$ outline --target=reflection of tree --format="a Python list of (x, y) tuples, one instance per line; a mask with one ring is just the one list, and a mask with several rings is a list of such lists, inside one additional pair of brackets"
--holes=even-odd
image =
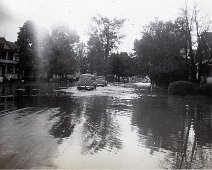
[(110, 151), (115, 149), (119, 150), (122, 146), (122, 145), (121, 141), (117, 138), (118, 136), (119, 127), (115, 124), (113, 114), (106, 111), (108, 106), (107, 103), (107, 98), (105, 97), (95, 97), (87, 106), (86, 110), (86, 114), (87, 118), (85, 123), (84, 126), (83, 133), (84, 137), (83, 148), (83, 152), (84, 154), (91, 153), (95, 153), (102, 149), (105, 149)]
[[(211, 111), (210, 107), (211, 103), (204, 103), (204, 104), (199, 101), (192, 100), (192, 102), (187, 106), (189, 106), (186, 113), (184, 130), (184, 134), (183, 138), (179, 141), (179, 145), (181, 145), (175, 153), (175, 155), (173, 167), (176, 168), (180, 169), (182, 168), (186, 169), (201, 168), (211, 168), (212, 166), (210, 163), (212, 158), (210, 153), (208, 153), (206, 149), (205, 151), (205, 146), (206, 146), (210, 143), (212, 143), (212, 138), (211, 117), (210, 113)], [(204, 99), (203, 102), (207, 102)], [(208, 160), (209, 157), (209, 162)]]
[(185, 116), (184, 114), (184, 123), (182, 129), (182, 135), (178, 140), (178, 146), (179, 146), (176, 152), (175, 151), (176, 155), (176, 165), (175, 163), (174, 167), (180, 169), (186, 165), (183, 164), (187, 163), (185, 164), (189, 163), (187, 162), (188, 158), (186, 157), (188, 157), (187, 152), (188, 147), (189, 137), (191, 126), (191, 118), (189, 114), (193, 114), (191, 113), (189, 113), (187, 109)]
[[(102, 149), (113, 150), (119, 150), (122, 146), (122, 144), (118, 137), (119, 127), (115, 121), (113, 113), (108, 111), (108, 98), (103, 96), (99, 97), (95, 96), (96, 97), (80, 98), (70, 98), (66, 96), (62, 97), (51, 97), (29, 98), (15, 101), (14, 105), (21, 107), (33, 107), (31, 112), (27, 112), (27, 114), (34, 114), (38, 107), (47, 108), (55, 108), (51, 110), (51, 114), (49, 120), (54, 122), (49, 132), (53, 136), (59, 139), (59, 142), (61, 142), (63, 138), (66, 138), (70, 136), (78, 125), (82, 124), (82, 132), (77, 131), (77, 133), (82, 133), (83, 137), (82, 146), (83, 153), (92, 153), (97, 152)], [(86, 117), (85, 122), (82, 121), (82, 117)]]
[(81, 113), (80, 112), (79, 104), (77, 103), (72, 99), (66, 98), (58, 100), (57, 101), (57, 105), (55, 102), (55, 107), (57, 107), (58, 105), (59, 109), (58, 112), (51, 116), (50, 119), (57, 118), (58, 120), (53, 125), (50, 131), (50, 135), (51, 133), (54, 137), (62, 139), (62, 138), (69, 137), (72, 133), (74, 128)]
[(167, 150), (171, 152), (165, 162), (170, 158), (173, 158), (172, 163), (173, 168), (181, 169), (182, 168), (205, 168), (203, 167), (212, 168), (211, 159), (212, 159), (211, 154), (212, 150), (208, 151), (205, 147), (209, 145), (211, 149), (212, 143), (212, 135), (211, 112), (211, 107), (210, 109), (211, 102), (206, 99), (200, 100), (193, 98), (187, 98), (169, 97), (167, 102), (167, 98), (156, 98), (146, 97), (145, 100), (139, 101), (139, 100), (134, 102), (135, 112), (132, 118), (132, 123), (138, 127), (141, 138), (141, 142), (145, 143), (145, 146), (150, 148), (152, 153), (155, 151), (160, 151), (160, 148)]
[[(53, 136), (60, 139), (60, 141), (64, 138), (68, 137), (72, 134), (74, 129), (76, 125), (78, 125), (82, 123), (82, 127), (83, 131), (81, 132), (83, 136), (82, 151), (84, 154), (97, 152), (102, 149), (106, 149), (110, 150), (119, 149), (122, 147), (121, 141), (117, 138), (119, 127), (115, 124), (113, 114), (107, 112), (107, 106), (108, 108), (107, 102), (108, 102), (106, 97), (96, 97), (92, 98), (86, 98), (70, 99), (66, 98), (58, 100), (55, 102), (53, 102), (54, 106), (60, 109), (49, 118), (58, 120), (54, 123), (50, 131)], [(85, 122), (83, 122), (82, 117), (86, 117)]]
[(153, 152), (158, 150), (161, 148), (168, 150), (176, 151), (177, 149), (177, 144), (176, 139), (178, 135), (182, 134), (181, 130), (183, 126), (183, 115), (180, 110), (177, 114), (177, 116), (172, 114), (172, 110), (170, 108), (167, 104), (167, 98), (162, 97), (160, 98), (146, 97), (143, 101), (143, 99), (136, 100), (133, 104), (135, 109), (135, 112), (132, 117), (132, 123), (138, 127), (139, 127), (139, 131), (137, 131), (141, 134), (141, 138), (142, 136), (146, 136), (145, 140), (141, 139), (143, 143), (144, 142), (145, 142), (145, 146), (150, 148), (152, 153)]

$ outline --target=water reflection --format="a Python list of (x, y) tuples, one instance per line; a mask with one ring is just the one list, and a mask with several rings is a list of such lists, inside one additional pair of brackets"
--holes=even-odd
[[(68, 138), (68, 137), (72, 138), (72, 134), (74, 131), (76, 125), (82, 124), (82, 130), (83, 140), (81, 144), (82, 150), (82, 154), (92, 154), (96, 153), (100, 150), (105, 149), (109, 151), (113, 151), (121, 149), (122, 145), (120, 140), (118, 139), (119, 129), (117, 125), (114, 121), (114, 116), (112, 112), (108, 112), (108, 103), (110, 99), (104, 96), (100, 97), (97, 96), (93, 98), (77, 98), (79, 99), (74, 98), (66, 100), (58, 99), (56, 104), (54, 101), (54, 106), (59, 108), (55, 109), (55, 112), (50, 116), (49, 120), (55, 119), (55, 122), (50, 130), (49, 133), (60, 140), (58, 142), (62, 144), (63, 138)], [(85, 121), (82, 121), (82, 117), (84, 117)]]
[[(134, 110), (135, 111), (132, 118), (132, 124), (139, 128), (138, 131), (140, 138), (140, 142), (146, 147), (151, 148), (151, 155), (155, 152), (160, 152), (161, 147), (162, 148), (171, 152), (167, 158), (173, 158), (172, 167), (177, 169), (186, 168), (184, 169), (193, 168), (207, 168), (212, 167), (211, 161), (212, 157), (210, 153), (211, 151), (212, 134), (211, 113), (211, 99), (206, 98), (202, 97), (184, 97), (182, 98), (170, 96), (168, 97), (156, 97), (158, 98), (147, 97), (137, 100), (133, 102)], [(207, 149), (206, 148), (207, 146), (211, 146)]]
[(169, 100), (172, 103), (184, 105), (186, 116), (185, 114), (184, 121), (184, 127), (182, 127), (182, 140), (178, 141), (179, 145), (177, 152), (175, 152), (175, 163), (172, 167), (179, 168), (187, 168), (185, 169), (192, 168), (211, 168), (212, 164), (210, 163), (212, 158), (210, 153), (211, 151), (211, 147), (207, 149), (205, 148), (208, 144), (211, 145), (212, 140), (211, 111), (212, 113), (211, 106), (211, 99), (203, 97), (188, 97), (190, 98), (178, 99), (177, 101), (170, 97)]
[[(187, 169), (192, 168), (212, 168), (212, 98), (200, 96), (186, 96), (182, 97), (170, 96), (161, 92), (151, 91), (149, 87), (145, 86), (136, 87), (130, 86), (109, 86), (95, 91), (79, 92), (72, 89), (68, 89), (74, 94), (70, 97), (48, 98), (24, 98), (11, 103), (10, 101), (0, 108), (13, 110), (17, 109), (28, 108), (21, 111), (17, 111), (15, 115), (6, 117), (0, 119), (2, 124), (1, 130), (12, 128), (6, 125), (13, 121), (14, 123), (12, 130), (16, 127), (20, 127), (20, 131), (17, 136), (24, 135), (28, 137), (19, 137), (21, 141), (20, 146), (23, 140), (27, 144), (37, 138), (35, 137), (28, 138), (32, 133), (36, 134), (42, 132), (48, 139), (45, 146), (52, 142), (57, 157), (53, 156), (54, 165), (59, 168), (165, 168)], [(43, 148), (39, 144), (40, 140), (47, 140), (40, 134), (38, 143), (35, 148)], [(28, 145), (33, 148), (35, 144)], [(2, 137), (6, 136), (2, 132)], [(34, 149), (31, 153), (36, 153)], [(15, 142), (11, 139), (10, 142)], [(24, 145), (19, 148), (24, 148)], [(91, 165), (94, 161), (96, 163)], [(30, 164), (26, 167), (30, 167)]]
[(114, 116), (112, 112), (108, 112), (107, 108), (109, 107), (108, 104), (108, 100), (110, 100), (106, 97), (95, 97), (85, 106), (87, 106), (85, 114), (86, 114), (86, 122), (84, 123), (83, 132), (84, 139), (83, 144), (83, 154), (92, 153), (92, 154), (97, 152), (102, 149), (105, 149), (109, 151), (114, 151), (118, 150), (122, 148), (122, 143), (120, 139), (118, 138), (119, 136), (119, 128), (114, 119)]
[(55, 105), (59, 107), (56, 111), (56, 112), (51, 115), (50, 120), (53, 119), (57, 119), (50, 130), (50, 134), (54, 136), (56, 138), (60, 138), (59, 143), (62, 142), (62, 138), (64, 138), (69, 137), (72, 133), (74, 128), (81, 113), (80, 112), (79, 104), (73, 100), (69, 99), (70, 100), (63, 100), (56, 104), (58, 105)]

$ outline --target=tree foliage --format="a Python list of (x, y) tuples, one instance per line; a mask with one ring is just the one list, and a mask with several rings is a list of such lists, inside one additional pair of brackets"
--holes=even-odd
[(36, 77), (37, 75), (41, 75), (46, 72), (50, 77), (54, 74), (60, 75), (71, 74), (77, 70), (77, 62), (75, 48), (76, 45), (79, 41), (79, 37), (75, 31), (70, 29), (66, 26), (58, 26), (52, 30), (51, 35), (48, 30), (44, 29), (40, 29), (31, 21), (26, 21), (22, 27), (20, 27), (20, 31), (18, 34), (17, 45), (21, 46), (20, 47), (20, 51), (19, 55), (21, 68), (25, 73), (25, 77)]
[(153, 81), (157, 84), (167, 84), (173, 81), (181, 79), (186, 79), (187, 77), (186, 72), (187, 74), (187, 63), (185, 58), (183, 58), (182, 50), (183, 46), (183, 42), (181, 38), (178, 25), (170, 21), (166, 22), (155, 20), (157, 21), (151, 23), (145, 27), (145, 31), (143, 33), (142, 39), (135, 41), (134, 46), (135, 52), (139, 59), (141, 64), (142, 70), (148, 74)]
[(110, 57), (110, 70), (111, 70), (110, 74), (114, 75), (119, 78), (120, 77), (128, 77), (136, 75), (136, 58), (134, 58), (129, 55), (125, 52), (120, 52), (122, 53), (112, 53)]
[(17, 43), (20, 47), (21, 48), (25, 49), (27, 48), (31, 48), (35, 47), (37, 41), (36, 36), (36, 30), (35, 25), (33, 21), (27, 21), (22, 25), (24, 26), (20, 27), (20, 31), (18, 32), (18, 36)]
[(108, 70), (108, 58), (113, 49), (114, 50), (124, 37), (124, 35), (120, 34), (120, 31), (124, 24), (125, 20), (123, 19), (119, 19), (113, 18), (115, 19), (110, 19), (106, 17), (101, 16), (97, 16), (92, 19), (93, 21), (89, 35), (88, 48), (89, 52), (88, 53), (88, 57), (89, 59), (91, 72), (95, 72), (93, 71), (99, 72), (102, 74), (107, 74)]
[(32, 74), (34, 70), (34, 66), (35, 68), (37, 63), (36, 57), (34, 51), (34, 49), (37, 43), (36, 30), (35, 25), (33, 21), (26, 21), (20, 29), (20, 30), (18, 33), (17, 44), (20, 48), (19, 54), (20, 66), (22, 70), (25, 70), (25, 73)]
[(76, 61), (76, 54), (74, 49), (75, 43), (78, 43), (79, 41), (79, 36), (78, 36), (76, 31), (72, 30), (65, 26), (59, 26), (52, 30), (51, 38), (52, 44), (50, 51), (51, 49), (52, 53), (49, 59), (49, 70), (50, 74), (55, 74), (59, 75), (72, 74), (76, 69), (77, 64)]
[[(197, 69), (196, 64), (199, 63), (199, 73), (201, 73), (201, 64), (204, 58), (203, 54), (202, 39), (203, 34), (209, 29), (210, 21), (206, 15), (202, 14), (202, 10), (199, 5), (195, 5), (190, 8), (187, 3), (184, 8), (181, 9), (181, 12), (174, 22), (166, 22), (158, 21), (152, 22), (147, 26), (146, 26), (141, 40), (135, 40), (134, 47), (136, 54), (138, 58), (137, 62), (138, 62), (140, 66), (139, 71), (144, 74), (149, 74), (150, 77), (159, 84), (164, 82), (168, 83), (177, 80), (183, 80), (189, 78), (191, 81), (196, 82)], [(198, 77), (200, 81), (201, 74), (197, 74), (200, 76)], [(198, 48), (197, 53), (196, 50), (197, 46)]]
[(85, 45), (82, 41), (81, 43), (78, 43), (75, 48), (77, 59), (77, 68), (81, 73), (85, 74), (87, 71), (88, 73), (89, 67), (87, 52), (87, 48), (86, 43)]
[(202, 10), (200, 6), (196, 4), (195, 6), (189, 7), (187, 3), (184, 8), (181, 9), (181, 13), (180, 16), (176, 19), (176, 23), (178, 24), (182, 39), (184, 40), (184, 52), (187, 58), (189, 59), (190, 63), (190, 76), (192, 81), (196, 83), (197, 78), (196, 75), (197, 71), (196, 64), (199, 61), (201, 65), (201, 56), (199, 53), (195, 53), (194, 51), (199, 45), (201, 37), (201, 35), (209, 29), (210, 21), (207, 16), (208, 15), (202, 14)]

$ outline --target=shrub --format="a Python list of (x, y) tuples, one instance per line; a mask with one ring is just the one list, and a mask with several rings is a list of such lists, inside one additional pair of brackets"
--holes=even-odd
[(27, 83), (29, 84), (25, 84), (24, 87), (25, 90), (25, 94), (29, 96), (32, 95), (53, 95), (54, 88), (55, 89), (57, 88), (57, 84), (53, 83)]
[(170, 84), (168, 89), (168, 93), (172, 95), (185, 95), (194, 94), (198, 94), (199, 90), (199, 88), (197, 84), (189, 82), (190, 81), (177, 81), (175, 82)]
[(199, 91), (201, 95), (212, 95), (212, 83), (208, 84), (210, 83), (206, 84), (204, 84), (200, 86)]

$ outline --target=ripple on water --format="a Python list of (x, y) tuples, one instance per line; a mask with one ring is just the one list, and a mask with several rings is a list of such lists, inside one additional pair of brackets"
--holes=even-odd
[(97, 87), (96, 90), (87, 91), (85, 90), (77, 90), (77, 87), (72, 87), (63, 90), (67, 93), (72, 93), (70, 94), (74, 97), (84, 97), (101, 96), (105, 96), (117, 98), (122, 99), (131, 99), (138, 98), (138, 96), (135, 92), (134, 94), (134, 88), (127, 87), (127, 88), (123, 86), (108, 86), (110, 85), (103, 87)]

